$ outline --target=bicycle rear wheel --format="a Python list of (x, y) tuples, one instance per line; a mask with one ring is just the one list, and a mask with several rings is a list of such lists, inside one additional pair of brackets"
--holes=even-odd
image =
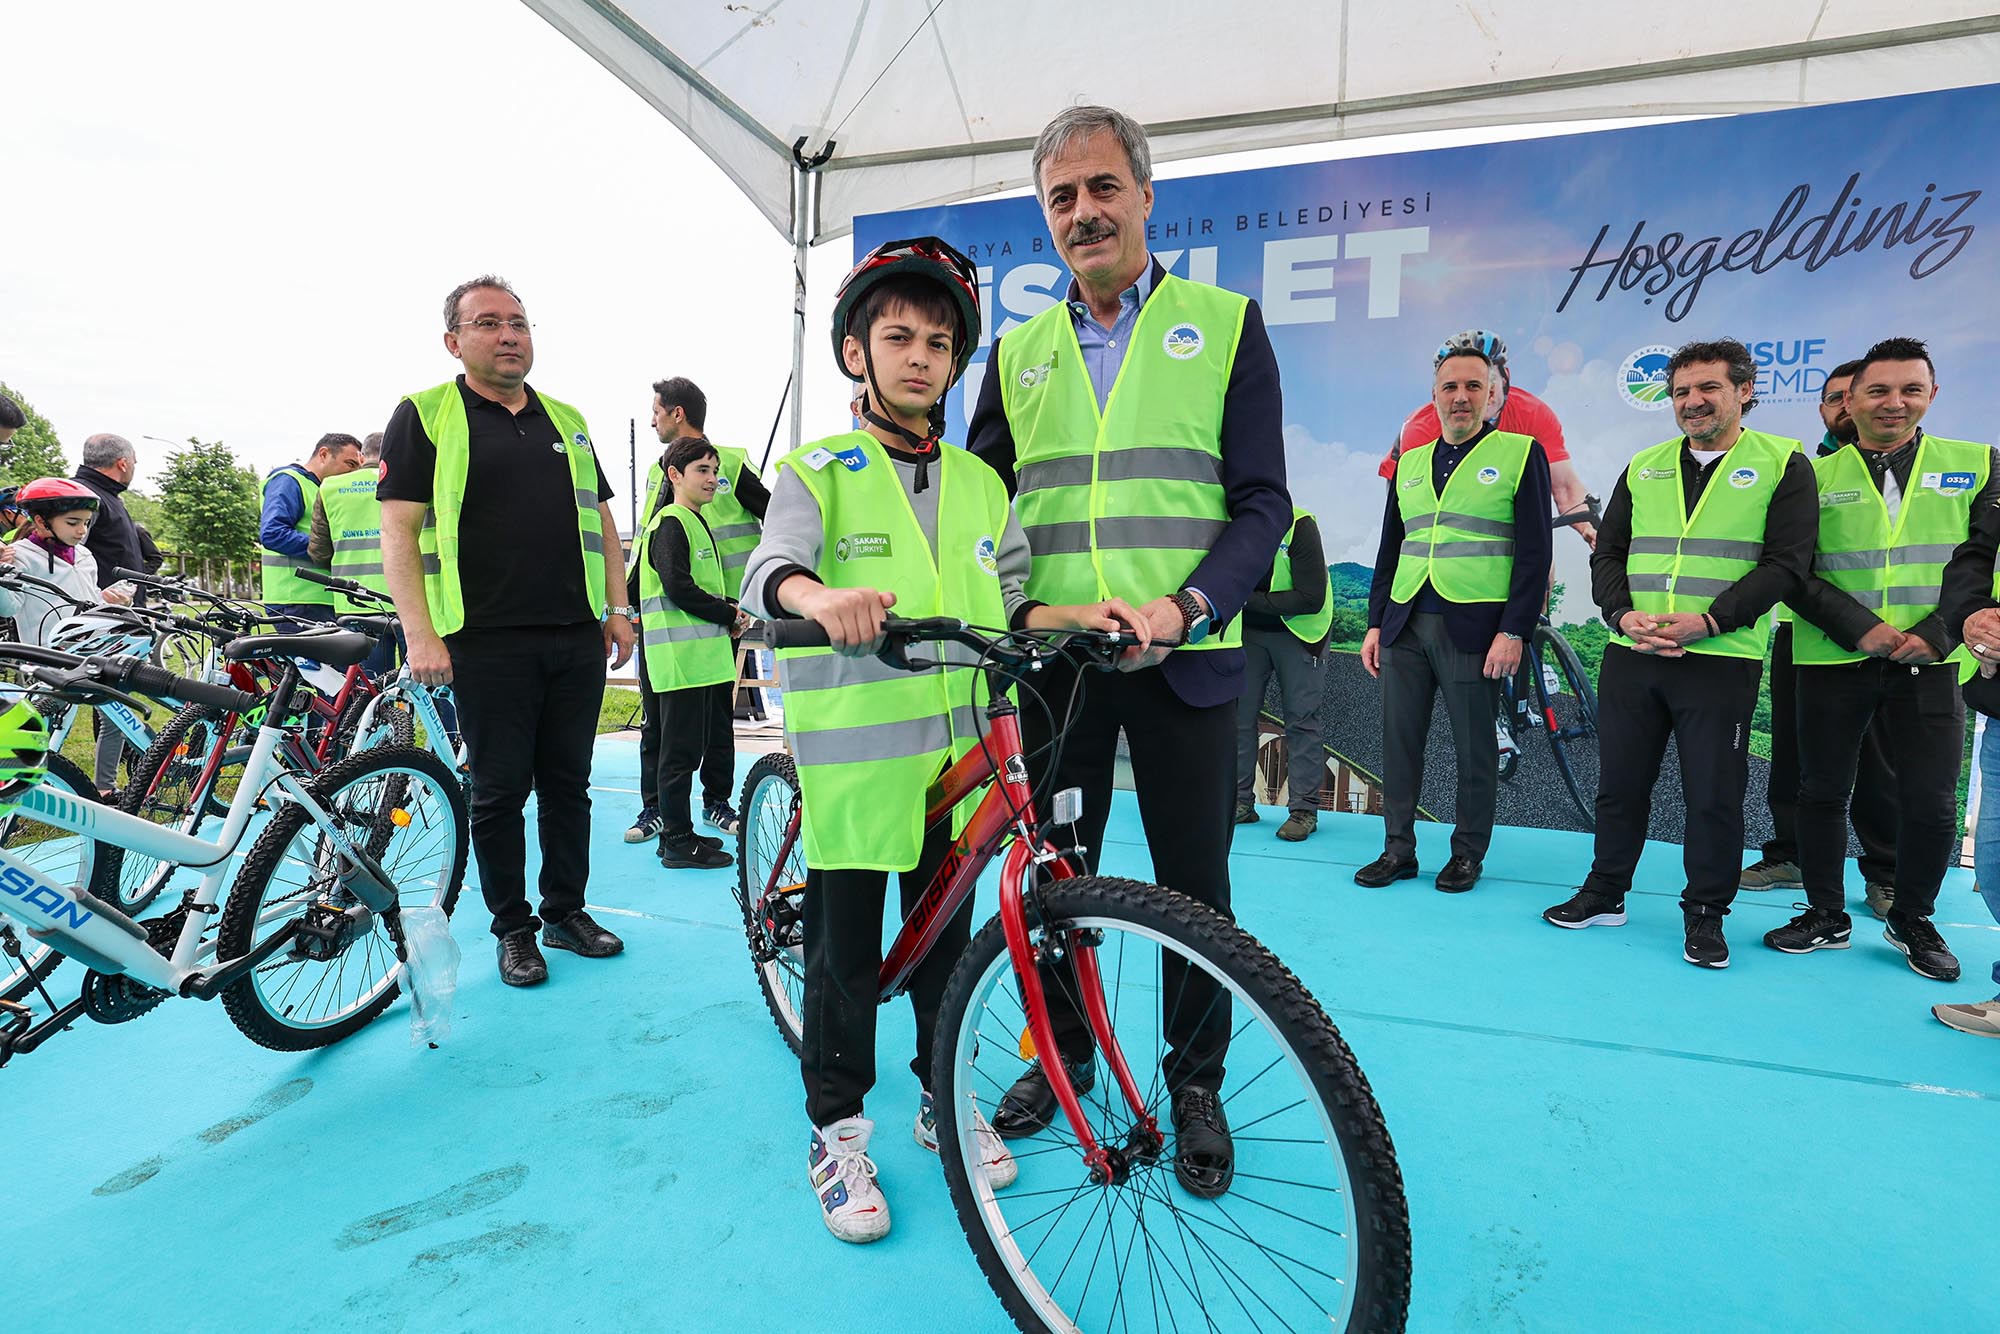
[(1597, 704), (1593, 685), (1578, 654), (1561, 634), (1545, 624), (1536, 628), (1530, 646), (1537, 701), (1558, 768), (1585, 830), (1594, 830), (1599, 768), (1597, 733)]
[[(1310, 994), (1269, 951), (1218, 913), (1170, 890), (1123, 880), (1084, 876), (1041, 889), (1042, 925), (1030, 929), (1037, 947), (1062, 934), (1071, 956), (1088, 949), (1099, 964), (1111, 1027), (1166, 1141), (1156, 1154), (1139, 1149), (1138, 1121), (1100, 1053), (1094, 1088), (1081, 1096), (1085, 1116), (1098, 1143), (1126, 1154), (1125, 1170), (1105, 1185), (1091, 1180), (1075, 1131), (1060, 1111), (1047, 1130), (1009, 1143), (1020, 1174), (1011, 1186), (995, 1191), (980, 1164), (990, 1152), (971, 1113), (987, 1113), (1029, 1065), (1021, 988), (997, 917), (976, 935), (954, 971), (940, 1014), (932, 1081), (945, 1174), (960, 1221), (989, 1283), (1022, 1330), (1402, 1330), (1407, 1316), (1410, 1264), (1407, 1208), (1395, 1154), (1374, 1097), (1350, 1050)], [(1176, 1180), (1170, 1094), (1160, 1070), (1167, 1050), (1164, 971), (1169, 966), (1207, 973), (1231, 1003), (1228, 1071), (1219, 1093), (1234, 1135), (1235, 1169), (1226, 1194), (1198, 1199)], [(1043, 969), (1074, 992), (1075, 972)]]
[[(319, 773), (309, 790), (337, 821), (343, 835), (371, 851), (397, 889), (400, 907), (435, 906), (450, 914), (461, 888), (468, 847), (467, 804), (463, 788), (453, 773), (426, 751), (380, 747), (351, 756)], [(385, 922), (370, 913), (329, 959), (311, 959), (294, 949), (277, 953), (221, 993), (231, 1019), (250, 1039), (275, 1050), (305, 1050), (328, 1045), (362, 1028), (385, 1009), (398, 994), (403, 967)], [(343, 883), (344, 858), (298, 802), (286, 802), (254, 844), (227, 896), (218, 933), (217, 959), (239, 958), (276, 931), (285, 930), (316, 902), (350, 909), (358, 902)]]
[[(0, 845), (12, 857), (28, 865), (49, 884), (86, 886), (94, 896), (107, 900), (115, 899), (120, 850), (67, 830), (57, 828), (17, 808), (0, 815)], [(57, 967), (63, 956), (49, 945), (28, 935), (24, 927), (12, 924), (20, 953), (0, 952), (0, 999), (16, 1000), (29, 993)], [(101, 801), (93, 781), (76, 765), (61, 754), (51, 754), (41, 784), (85, 802)]]
[[(226, 785), (233, 793), (235, 778), (242, 770), (221, 768), (204, 782), (204, 775), (213, 747), (218, 744), (223, 714), (212, 706), (190, 704), (178, 711), (156, 736), (154, 744), (133, 769), (132, 779), (120, 797), (120, 810), (193, 835), (206, 818), (226, 813), (226, 796), (218, 808), (219, 789)], [(150, 904), (173, 877), (176, 865), (128, 848), (122, 856), (116, 903), (130, 914)]]
[[(795, 764), (790, 754), (776, 752), (760, 757), (746, 776), (739, 805), (737, 897), (760, 990), (781, 1036), (795, 1054), (802, 1049), (804, 972), (802, 918), (806, 871), (801, 838), (795, 837), (787, 849), (783, 841), (802, 800)], [(764, 895), (767, 884), (774, 886), (768, 898)]]

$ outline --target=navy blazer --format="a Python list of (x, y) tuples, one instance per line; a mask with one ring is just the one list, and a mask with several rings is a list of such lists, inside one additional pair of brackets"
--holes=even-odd
[[(1456, 603), (1440, 598), (1447, 634), (1457, 649), (1484, 656), (1501, 630), (1526, 639), (1532, 634), (1547, 596), (1552, 553), (1552, 492), (1547, 457), (1540, 443), (1534, 441), (1514, 497), (1514, 555), (1508, 595), (1505, 602)], [(1393, 602), (1390, 595), (1405, 532), (1392, 475), (1389, 483), (1382, 533), (1369, 593), (1369, 626), (1380, 629), (1384, 647), (1394, 642), (1406, 626), (1414, 604)], [(1442, 456), (1434, 453), (1433, 484), (1441, 493), (1448, 477)], [(1468, 443), (1468, 449), (1493, 428), (1489, 426)]]
[[(1282, 435), (1282, 404), (1278, 365), (1257, 303), (1249, 302), (1225, 398), (1220, 443), (1229, 523), (1184, 583), (1208, 597), (1218, 626), (1239, 615), (1258, 583), (1271, 569), (1279, 543), (1293, 522)], [(1243, 691), (1244, 659), (1240, 648), (1169, 654), (1159, 669), (1177, 696), (1191, 707), (1207, 707), (1235, 700)], [(994, 468), (1013, 495), (1016, 483), (1016, 448), (1001, 398), (999, 374), (988, 371), (970, 419), (967, 444), (970, 451)], [(1155, 258), (1151, 291), (1157, 291), (1166, 269)], [(986, 365), (997, 370), (1000, 340), (996, 337)], [(1078, 298), (1074, 280), (1067, 299)]]

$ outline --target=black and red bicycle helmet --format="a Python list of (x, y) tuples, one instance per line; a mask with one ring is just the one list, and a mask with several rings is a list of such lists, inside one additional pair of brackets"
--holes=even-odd
[(13, 495), (13, 506), (20, 510), (45, 517), (81, 510), (95, 511), (99, 509), (99, 496), (87, 487), (70, 479), (48, 477), (38, 479), (19, 488)]
[(954, 341), (955, 363), (952, 384), (963, 374), (978, 341), (980, 325), (977, 269), (968, 257), (937, 236), (890, 241), (873, 248), (847, 275), (838, 288), (831, 326), (831, 343), (837, 366), (849, 379), (862, 379), (848, 370), (843, 355), (843, 344), (854, 311), (868, 291), (887, 278), (911, 273), (934, 280), (949, 291), (959, 315), (960, 329)]

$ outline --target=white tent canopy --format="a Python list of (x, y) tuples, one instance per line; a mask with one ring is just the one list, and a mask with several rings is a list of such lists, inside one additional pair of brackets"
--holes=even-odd
[[(1989, 82), (2000, 68), (2000, 3), (1989, 0), (1788, 0), (1784, 3), (1688, 0), (1673, 5), (1589, 4), (1556, 0), (1293, 0), (1290, 4), (1107, 0), (1088, 5), (949, 3), (945, 0), (524, 0), (637, 92), (714, 159), (782, 233), (800, 245), (846, 234), (856, 215), (938, 204), (1028, 184), (1028, 150), (1039, 129), (1062, 104), (1109, 103), (1148, 125), (1156, 160), (1469, 125), (1759, 111)], [(801, 218), (794, 147), (818, 168)]]

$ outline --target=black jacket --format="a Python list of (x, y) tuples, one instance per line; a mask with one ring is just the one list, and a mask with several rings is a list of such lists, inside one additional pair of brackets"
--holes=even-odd
[(140, 571), (147, 570), (136, 526), (120, 497), (127, 487), (93, 468), (80, 465), (73, 478), (99, 496), (99, 510), (85, 545), (95, 559), (100, 588), (118, 582), (120, 577), (116, 572), (120, 567)]

